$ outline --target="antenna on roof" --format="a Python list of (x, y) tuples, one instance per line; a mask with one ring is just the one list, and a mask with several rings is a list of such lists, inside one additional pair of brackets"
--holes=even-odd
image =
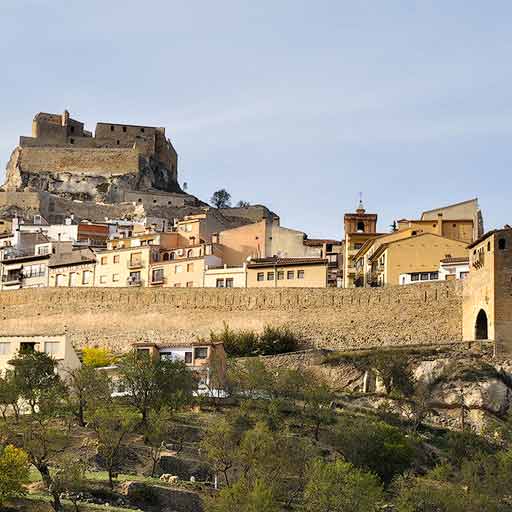
[(365, 209), (363, 203), (362, 196), (363, 198), (363, 193), (361, 192), (359, 192), (359, 203), (356, 211), (358, 212), (356, 213), (364, 213)]

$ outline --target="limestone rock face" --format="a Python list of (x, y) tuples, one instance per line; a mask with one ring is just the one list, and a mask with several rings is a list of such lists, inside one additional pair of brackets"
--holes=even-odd
[(77, 169), (76, 157), (73, 153), (72, 165), (67, 166), (65, 158), (32, 159), (29, 167), (26, 163), (27, 157), (26, 152), (33, 149), (25, 149), (18, 146), (13, 152), (6, 168), (6, 178), (3, 188), (8, 191), (47, 192), (71, 199), (112, 203), (123, 202), (125, 191), (157, 191), (175, 193), (183, 193), (176, 179), (175, 173), (167, 168), (160, 162), (152, 158), (146, 158), (139, 155), (134, 162), (121, 163), (119, 168), (111, 166), (103, 153), (102, 157), (105, 161), (94, 162), (95, 153), (88, 155), (88, 160), (84, 156), (80, 161), (84, 167)]

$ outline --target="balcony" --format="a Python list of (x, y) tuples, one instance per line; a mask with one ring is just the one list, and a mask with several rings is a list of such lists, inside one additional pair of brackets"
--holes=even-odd
[(136, 260), (130, 260), (127, 265), (128, 269), (139, 269), (143, 267), (144, 265), (142, 260), (138, 260), (138, 259)]
[(156, 278), (151, 278), (150, 284), (153, 285), (161, 285), (165, 283), (165, 278), (163, 277), (154, 277)]
[(128, 278), (127, 279), (127, 286), (132, 287), (141, 287), (143, 283), (141, 279), (134, 279), (130, 277)]
[(2, 276), (2, 282), (4, 286), (12, 286), (21, 284), (22, 276), (21, 274), (9, 274)]

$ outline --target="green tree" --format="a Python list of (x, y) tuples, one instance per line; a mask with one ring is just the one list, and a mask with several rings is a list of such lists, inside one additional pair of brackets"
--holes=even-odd
[(146, 423), (150, 409), (156, 409), (166, 406), (176, 410), (191, 401), (196, 384), (193, 375), (183, 362), (162, 359), (156, 360), (152, 358), (148, 354), (133, 350), (119, 362), (119, 377), (126, 390), (128, 402), (142, 414), (142, 424)]
[(230, 471), (235, 464), (237, 458), (238, 448), (241, 438), (241, 433), (236, 429), (234, 425), (224, 418), (214, 422), (208, 429), (201, 442), (201, 451), (217, 473), (221, 473), (224, 477), (226, 486), (230, 484)]
[(377, 477), (370, 473), (364, 472), (354, 467), (349, 463), (340, 460), (330, 463), (317, 458), (308, 467), (309, 478), (304, 491), (303, 512), (369, 512), (376, 510), (383, 499), (383, 493), (382, 486)]
[(78, 503), (79, 499), (79, 495), (86, 483), (86, 477), (85, 475), (87, 467), (86, 462), (69, 456), (58, 462), (58, 467), (54, 470), (53, 479), (53, 484), (55, 491), (65, 495), (74, 504), (75, 512), (79, 511)]
[(80, 426), (85, 427), (86, 423), (85, 415), (89, 410), (94, 408), (111, 400), (112, 388), (111, 382), (108, 376), (91, 366), (83, 366), (68, 372), (68, 401), (72, 412), (77, 419)]
[(44, 409), (35, 414), (21, 416), (18, 424), (6, 425), (8, 438), (12, 444), (23, 450), (27, 454), (29, 461), (39, 472), (44, 485), (52, 497), (52, 506), (56, 512), (60, 512), (62, 508), (59, 489), (55, 486), (54, 477), (50, 468), (57, 464), (59, 456), (66, 452), (70, 445), (70, 437), (68, 432), (55, 416), (50, 415), (52, 410), (46, 403)]
[(511, 509), (502, 506), (493, 499), (464, 489), (460, 485), (444, 482), (434, 481), (427, 478), (411, 477), (398, 480), (395, 485), (397, 495), (394, 503), (398, 512), (504, 512)]
[(10, 409), (13, 412), (16, 422), (19, 418), (19, 408), (20, 392), (16, 384), (13, 371), (7, 370), (4, 375), (0, 375), (0, 413), (5, 422)]
[(210, 200), (210, 203), (217, 208), (227, 208), (231, 207), (231, 195), (225, 189), (221, 189), (214, 192)]
[(13, 367), (14, 376), (13, 381), (19, 393), (20, 398), (24, 400), (30, 407), (32, 414), (36, 414), (36, 408), (41, 397), (46, 393), (53, 393), (58, 390), (63, 392), (63, 385), (57, 373), (57, 361), (46, 353), (34, 350), (29, 352), (19, 354), (8, 363)]
[(335, 445), (341, 455), (349, 462), (361, 469), (375, 473), (386, 484), (390, 483), (393, 478), (410, 468), (414, 460), (416, 452), (414, 443), (397, 428), (380, 421), (374, 421), (366, 417), (352, 417), (344, 415), (340, 419), (335, 438)]
[(153, 410), (149, 412), (144, 438), (146, 443), (150, 448), (150, 454), (152, 461), (151, 477), (155, 476), (156, 468), (160, 460), (161, 454), (164, 444), (169, 438), (172, 430), (173, 412), (165, 407), (157, 411)]
[(112, 489), (115, 470), (121, 461), (121, 457), (123, 444), (129, 434), (133, 432), (140, 418), (139, 414), (131, 408), (121, 406), (113, 403), (112, 405), (96, 409), (92, 414), (89, 425), (95, 432), (97, 436), (97, 450), (99, 455), (103, 458), (105, 466), (108, 472), (109, 484)]
[(335, 397), (333, 393), (325, 383), (320, 382), (312, 374), (308, 379), (303, 391), (304, 409), (303, 411), (306, 418), (313, 424), (315, 441), (318, 441), (320, 430), (323, 425), (333, 425), (336, 421), (336, 414), (332, 407), (333, 402)]
[(264, 482), (257, 480), (253, 483), (249, 483), (244, 478), (240, 478), (236, 483), (229, 487), (222, 489), (217, 497), (207, 500), (206, 505), (207, 512), (280, 512), (282, 509), (273, 492)]
[(28, 455), (23, 450), (11, 445), (0, 448), (0, 507), (6, 498), (17, 497), (25, 494), (25, 490), (24, 485), (29, 484), (29, 477), (30, 467)]

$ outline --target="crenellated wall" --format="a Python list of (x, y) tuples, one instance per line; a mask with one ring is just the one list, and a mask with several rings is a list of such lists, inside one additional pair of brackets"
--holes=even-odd
[(0, 333), (57, 333), (67, 329), (76, 346), (101, 345), (124, 351), (134, 341), (186, 341), (208, 336), (210, 331), (221, 329), (225, 321), (233, 328), (240, 328), (260, 330), (267, 324), (288, 325), (312, 345), (323, 348), (336, 349), (356, 347), (426, 343), (443, 343), (460, 340), (462, 335), (462, 282), (442, 282), (376, 289), (157, 289), (149, 288), (36, 289), (0, 293)]

